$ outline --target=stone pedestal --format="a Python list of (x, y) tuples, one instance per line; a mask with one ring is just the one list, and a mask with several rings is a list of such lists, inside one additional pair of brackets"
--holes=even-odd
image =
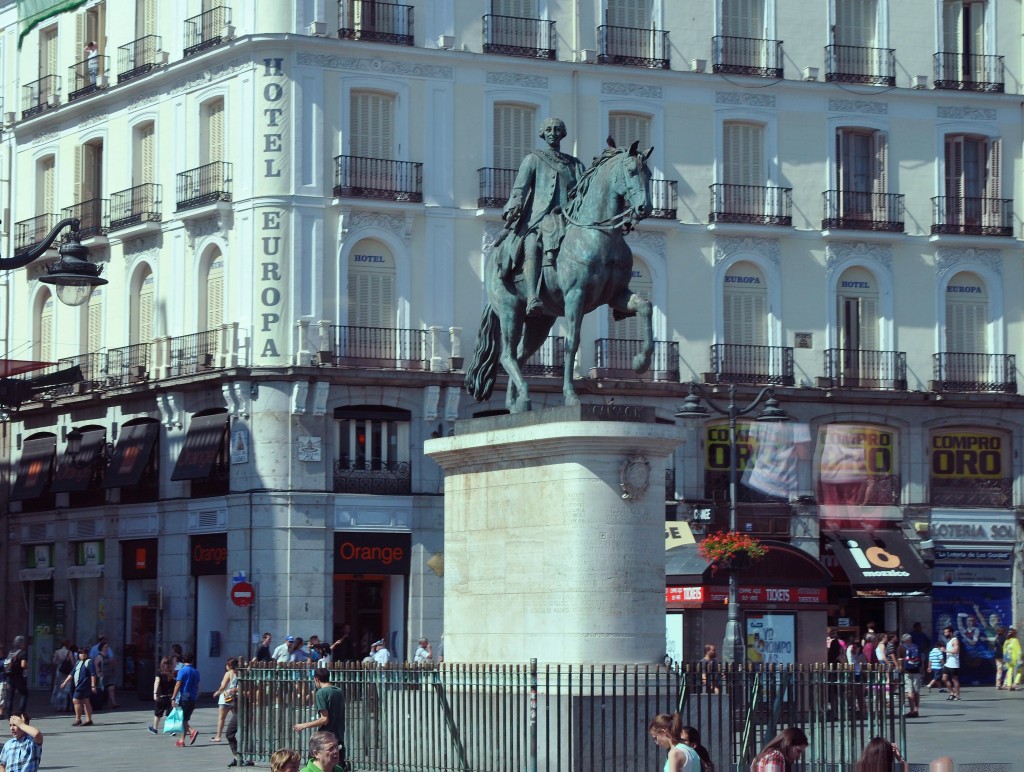
[(665, 467), (682, 434), (676, 425), (655, 422), (654, 408), (585, 405), (457, 422), (455, 436), (427, 441), (425, 450), (445, 471), (445, 659), (452, 662), (522, 662), (534, 657), (541, 663), (560, 662), (584, 664), (661, 662), (665, 652), (665, 583), (664, 560)]

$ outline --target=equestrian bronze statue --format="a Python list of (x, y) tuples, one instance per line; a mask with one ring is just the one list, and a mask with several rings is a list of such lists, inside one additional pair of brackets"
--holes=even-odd
[(643, 330), (642, 349), (633, 357), (633, 369), (640, 374), (649, 368), (654, 347), (651, 302), (628, 289), (634, 260), (623, 236), (651, 213), (650, 171), (646, 163), (652, 149), (640, 154), (636, 140), (628, 149), (608, 147), (585, 172), (577, 159), (560, 152), (559, 143), (566, 133), (563, 122), (551, 118), (542, 125), (541, 136), (549, 147), (531, 152), (522, 163), (503, 215), (506, 225), (485, 266), (486, 303), (482, 315), (476, 349), (465, 378), (466, 390), (479, 402), (492, 395), (499, 361), (509, 377), (505, 404), (512, 414), (532, 409), (522, 366), (543, 345), (558, 316), (565, 316), (567, 328), (563, 386), (565, 405), (580, 404), (571, 378), (584, 314), (609, 304), (616, 319), (639, 315)]

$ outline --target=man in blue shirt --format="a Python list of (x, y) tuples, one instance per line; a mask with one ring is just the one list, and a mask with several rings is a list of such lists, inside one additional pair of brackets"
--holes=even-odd
[(9, 722), (12, 739), (8, 740), (0, 751), (0, 772), (37, 772), (40, 766), (43, 738), (42, 732), (29, 724), (29, 716), (24, 713), (11, 715)]
[(189, 728), (189, 720), (195, 708), (199, 692), (200, 674), (194, 666), (195, 656), (191, 651), (183, 656), (183, 665), (178, 671), (172, 697), (172, 704), (181, 708), (183, 716), (183, 737), (175, 742), (178, 747), (184, 747), (187, 736), (189, 746), (194, 744), (198, 734), (198, 730)]

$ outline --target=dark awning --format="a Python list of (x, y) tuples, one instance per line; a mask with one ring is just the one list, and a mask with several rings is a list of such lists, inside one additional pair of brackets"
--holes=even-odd
[(148, 462), (159, 433), (159, 424), (154, 422), (127, 425), (122, 429), (105, 476), (103, 487), (107, 488), (132, 486), (138, 482)]
[(15, 501), (31, 499), (41, 495), (49, 481), (53, 465), (56, 445), (56, 437), (51, 436), (42, 438), (30, 439), (24, 442), (22, 455), (19, 462), (17, 477), (11, 488), (10, 500)]
[(49, 362), (45, 362), (28, 360), (0, 359), (0, 377), (8, 377), (27, 372), (44, 368), (54, 364)]
[(846, 575), (855, 594), (859, 596), (902, 596), (926, 594), (931, 589), (931, 581), (928, 573), (913, 547), (908, 543), (900, 531), (890, 529), (873, 531), (857, 530), (846, 530), (826, 532), (833, 553)]
[(96, 460), (104, 445), (106, 434), (105, 430), (101, 429), (82, 432), (80, 449), (73, 458), (69, 457), (67, 451), (62, 455), (54, 481), (50, 488), (51, 492), (69, 492), (87, 490), (96, 472)]
[(191, 419), (184, 445), (171, 477), (173, 481), (200, 479), (208, 477), (218, 456), (222, 452), (224, 436), (228, 426), (228, 414), (224, 412), (210, 415), (196, 416)]

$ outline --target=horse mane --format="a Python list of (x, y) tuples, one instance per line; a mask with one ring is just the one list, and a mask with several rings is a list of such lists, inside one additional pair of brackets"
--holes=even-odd
[(625, 152), (627, 148), (606, 147), (600, 156), (594, 158), (591, 166), (583, 173), (573, 191), (566, 211), (570, 217), (576, 217), (578, 211), (598, 170), (611, 159)]

